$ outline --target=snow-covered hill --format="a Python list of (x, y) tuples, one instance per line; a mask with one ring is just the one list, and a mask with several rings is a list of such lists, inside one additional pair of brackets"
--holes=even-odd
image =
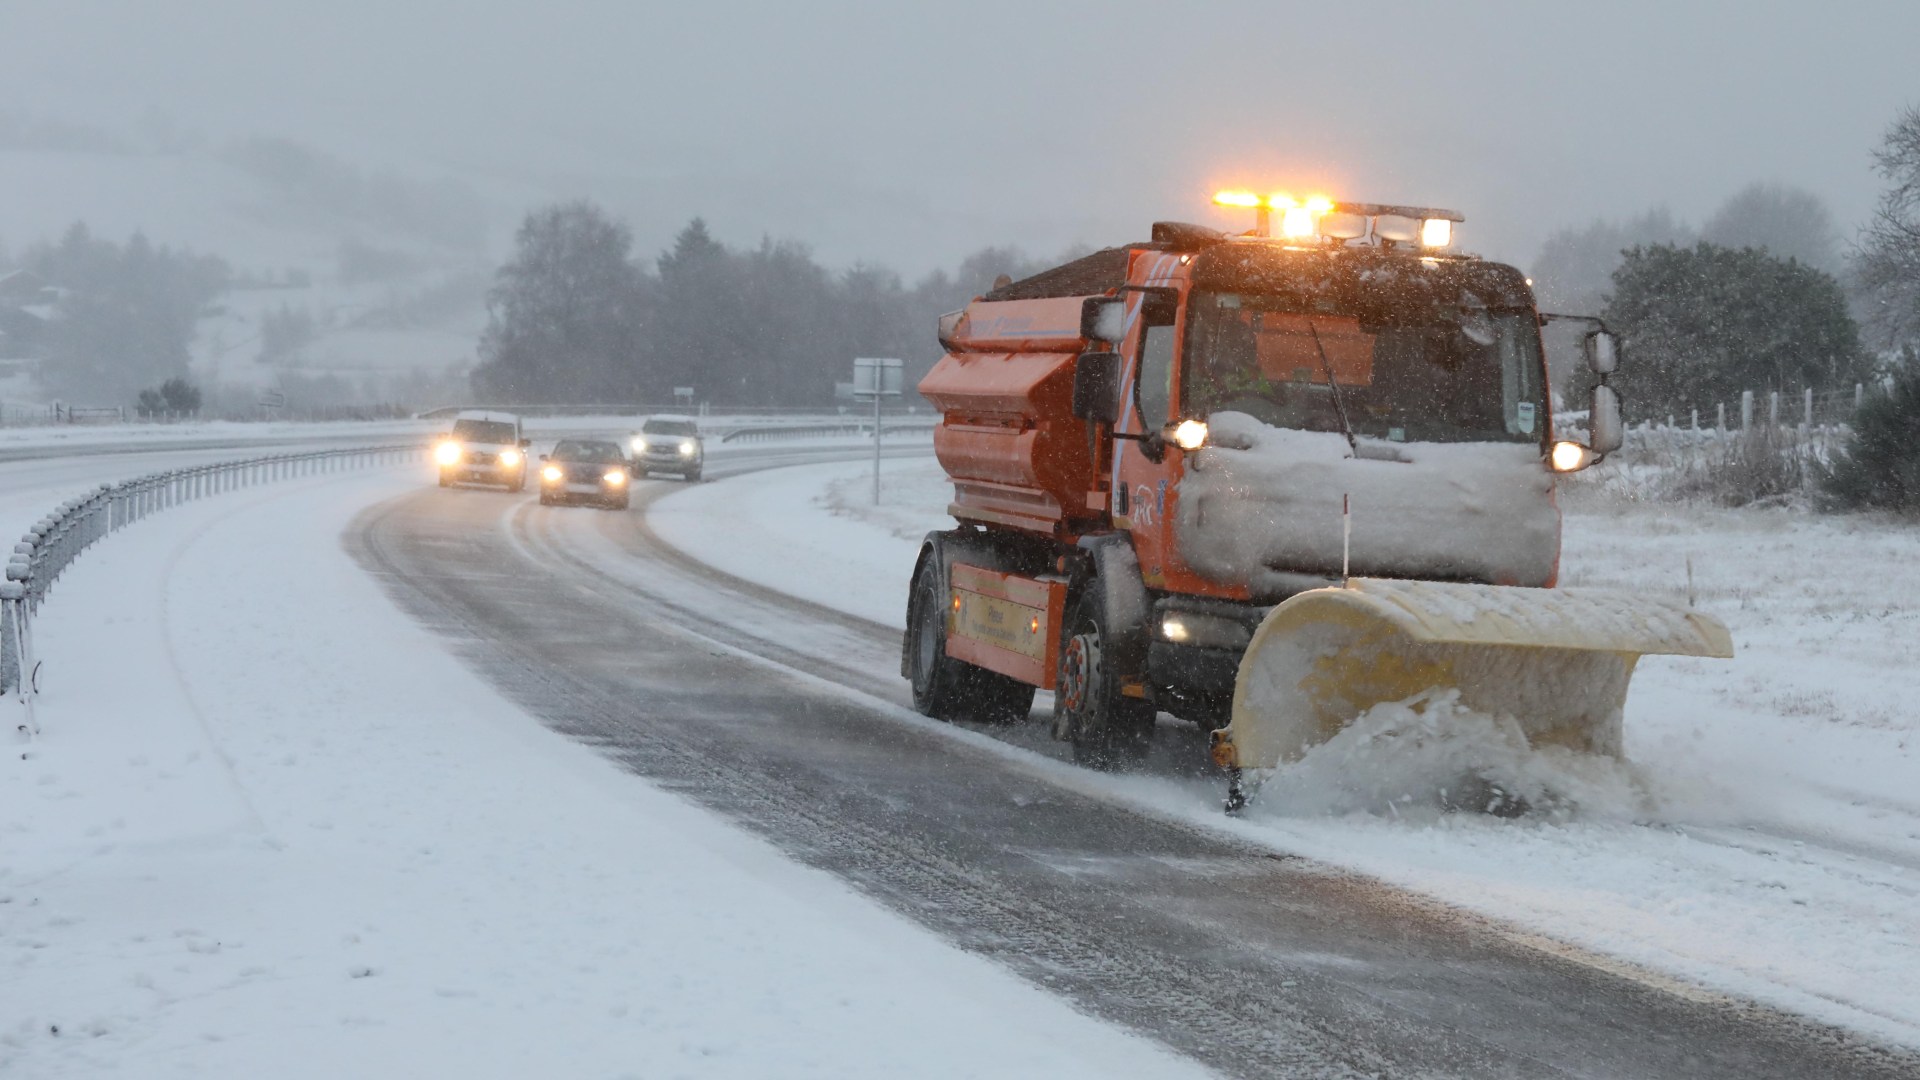
[(233, 287), (201, 324), (193, 350), (195, 378), (242, 398), (276, 387), (328, 394), (380, 396), (396, 376), (467, 366), (485, 320), (484, 295), (492, 268), (510, 243), (512, 225), (532, 192), (509, 191), (496, 181), (367, 167), (300, 144), (269, 137), (214, 142), (190, 136), (153, 137), (56, 129), (59, 139), (17, 121), (0, 132), (0, 265), (19, 260), (36, 244), (56, 241), (75, 222), (84, 222), (94, 236), (121, 243), (138, 231), (155, 244), (218, 256), (233, 268)]

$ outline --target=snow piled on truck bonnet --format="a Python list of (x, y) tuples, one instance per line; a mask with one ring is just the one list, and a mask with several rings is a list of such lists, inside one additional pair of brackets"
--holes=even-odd
[(1257, 597), (1289, 592), (1289, 574), (1339, 575), (1342, 561), (1342, 498), (1352, 497), (1351, 573), (1357, 576), (1417, 577), (1545, 587), (1553, 581), (1558, 557), (1560, 517), (1552, 498), (1552, 479), (1535, 445), (1524, 443), (1397, 443), (1363, 439), (1356, 458), (1342, 434), (1273, 428), (1241, 412), (1213, 413), (1207, 446), (1189, 456), (1174, 521), (1180, 556), (1194, 571), (1219, 582), (1248, 584)]

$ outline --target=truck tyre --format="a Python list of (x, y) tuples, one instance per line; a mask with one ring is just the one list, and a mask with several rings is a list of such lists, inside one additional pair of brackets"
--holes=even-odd
[(507, 490), (513, 493), (520, 493), (524, 491), (526, 479), (526, 475), (523, 469), (515, 478)]
[(1151, 702), (1123, 695), (1117, 665), (1111, 662), (1114, 639), (1100, 589), (1087, 588), (1074, 608), (1062, 646), (1056, 693), (1055, 733), (1071, 742), (1076, 763), (1104, 770), (1118, 770), (1138, 765), (1150, 747), (1157, 713)]
[(698, 468), (685, 474), (685, 481), (692, 483), (697, 483), (701, 481), (702, 477), (702, 471)]
[(937, 548), (922, 560), (910, 592), (906, 649), (908, 672), (915, 709), (925, 715), (947, 721), (967, 720), (998, 725), (1024, 722), (1032, 707), (1034, 687), (998, 673), (991, 672), (947, 655), (945, 650), (947, 586), (945, 568)]
[(443, 468), (439, 470), (438, 477), (439, 486), (444, 488), (452, 486), (452, 479), (447, 469)]

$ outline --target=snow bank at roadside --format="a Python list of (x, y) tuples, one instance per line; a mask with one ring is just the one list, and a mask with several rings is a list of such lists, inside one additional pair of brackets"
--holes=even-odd
[(1196, 1075), (1200, 1071), (1145, 1042), (1085, 1018), (983, 960), (960, 953), (853, 892), (542, 728), (469, 673), (432, 632), (401, 614), (340, 548), (338, 534), (363, 505), (421, 488), (411, 472), (382, 477), (327, 477), (256, 488), (172, 509), (106, 541), (62, 582), (39, 625), (46, 668), (41, 742), (12, 746), (0, 773), (0, 1072), (24, 1076), (997, 1076)]
[[(1694, 984), (1754, 998), (1908, 1045), (1920, 1046), (1920, 797), (1920, 720), (1907, 674), (1920, 666), (1920, 535), (1877, 521), (1605, 503), (1566, 507), (1566, 583), (1640, 590), (1685, 602), (1690, 577), (1703, 609), (1728, 621), (1739, 653), (1733, 661), (1656, 657), (1641, 663), (1624, 717), (1629, 765), (1598, 769), (1516, 753), (1494, 730), (1381, 764), (1392, 716), (1330, 748), (1315, 770), (1277, 777), (1243, 823), (1222, 822), (1217, 785), (1167, 777), (1076, 774), (1073, 783), (1125, 802), (1385, 879), (1515, 926)], [(669, 541), (736, 576), (898, 628), (919, 536), (948, 526), (949, 487), (935, 462), (889, 464), (881, 508), (870, 510), (863, 464), (809, 466), (752, 474), (666, 498), (648, 514)], [(1437, 789), (1459, 775), (1497, 776), (1556, 795), (1555, 813), (1510, 818), (1440, 811)], [(1362, 785), (1335, 776), (1352, 766), (1368, 771)]]

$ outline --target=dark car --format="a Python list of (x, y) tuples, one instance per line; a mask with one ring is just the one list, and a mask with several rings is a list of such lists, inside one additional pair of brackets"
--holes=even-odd
[(663, 472), (678, 474), (689, 481), (700, 481), (704, 459), (704, 443), (696, 421), (690, 417), (657, 415), (647, 419), (631, 440), (636, 475), (644, 477)]
[(586, 440), (561, 440), (550, 454), (541, 456), (540, 502), (544, 505), (589, 501), (614, 509), (626, 509), (629, 504), (629, 463), (621, 447), (615, 442)]

